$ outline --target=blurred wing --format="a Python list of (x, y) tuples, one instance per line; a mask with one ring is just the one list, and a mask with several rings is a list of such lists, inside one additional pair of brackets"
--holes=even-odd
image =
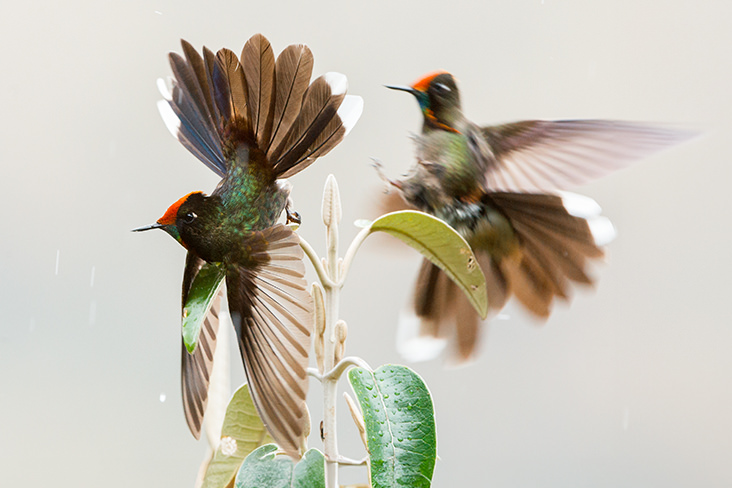
[[(202, 423), (207, 404), (209, 383), (213, 364), (213, 359), (217, 341), (217, 335), (219, 324), (220, 300), (220, 295), (213, 299), (212, 304), (202, 324), (196, 348), (193, 353), (189, 353), (182, 341), (181, 381), (184, 412), (189, 428), (196, 439), (200, 438)], [(187, 256), (183, 282), (182, 305), (185, 306), (190, 286), (204, 263), (205, 262), (194, 254), (189, 252)]]
[(486, 187), (492, 191), (523, 192), (553, 191), (583, 184), (626, 166), (636, 160), (677, 144), (694, 136), (694, 133), (638, 123), (598, 120), (541, 121), (533, 120), (482, 128), (483, 135), (494, 153), (495, 160), (490, 162), (486, 170)]
[(227, 285), (230, 310), (238, 336), (240, 349), (252, 398), (264, 424), (277, 444), (292, 457), (299, 458), (299, 452), (307, 431), (306, 425), (309, 418), (305, 401), (308, 387), (307, 369), (313, 323), (313, 304), (304, 275), (303, 252), (299, 245), (299, 238), (288, 228), (279, 224), (255, 235), (247, 244), (254, 249), (248, 257), (255, 265), (241, 265), (227, 271)]

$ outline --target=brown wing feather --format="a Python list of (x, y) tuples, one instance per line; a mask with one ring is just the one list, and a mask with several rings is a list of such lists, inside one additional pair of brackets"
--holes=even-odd
[(291, 456), (298, 457), (306, 430), (305, 426), (308, 416), (305, 401), (308, 386), (307, 369), (313, 323), (313, 305), (304, 276), (303, 252), (299, 246), (299, 238), (288, 228), (279, 224), (256, 235), (257, 242), (251, 242), (256, 247), (261, 243), (260, 250), (252, 253), (250, 259), (258, 264), (254, 267), (238, 266), (227, 271), (227, 284), (230, 308), (239, 339), (240, 350), (254, 403), (265, 425), (277, 444)]
[[(208, 390), (214, 354), (216, 348), (219, 323), (220, 295), (212, 300), (211, 307), (204, 318), (196, 348), (192, 354), (188, 352), (184, 343), (182, 343), (181, 360), (181, 382), (184, 412), (189, 428), (196, 439), (200, 438), (202, 422), (208, 399)], [(193, 281), (205, 262), (193, 253), (189, 252), (186, 258), (182, 289), (182, 307), (184, 307)]]
[(496, 158), (489, 163), (485, 175), (487, 188), (494, 191), (553, 191), (583, 184), (623, 167), (636, 160), (677, 144), (694, 136), (692, 132), (637, 123), (599, 120), (581, 120), (547, 121), (532, 120), (482, 128), (482, 132)]
[(197, 346), (193, 353), (189, 353), (183, 342), (181, 354), (182, 360), (181, 373), (184, 412), (188, 426), (196, 439), (200, 438), (201, 428), (208, 400), (208, 390), (216, 345), (219, 322), (220, 295), (214, 299), (214, 303), (204, 319), (199, 336)]

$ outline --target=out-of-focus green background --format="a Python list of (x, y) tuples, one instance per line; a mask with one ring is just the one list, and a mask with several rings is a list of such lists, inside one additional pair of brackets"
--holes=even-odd
[[(253, 33), (264, 32), (278, 52), (291, 43), (308, 43), (316, 57), (315, 72), (340, 71), (349, 77), (350, 91), (366, 100), (362, 120), (339, 148), (293, 179), (296, 208), (305, 219), (300, 233), (322, 252), (324, 241), (319, 212), (321, 188), (329, 172), (337, 176), (344, 202), (343, 245), (357, 233), (353, 220), (374, 216), (372, 204), (383, 188), (370, 164), (370, 156), (381, 159), (392, 177), (403, 173), (413, 161), (409, 132), (419, 130), (420, 116), (413, 98), (381, 88), (384, 83), (405, 84), (434, 69), (448, 69), (458, 77), (468, 117), (485, 124), (529, 118), (605, 118), (682, 123), (706, 135), (578, 190), (597, 199), (620, 233), (609, 249), (608, 265), (598, 266), (599, 287), (577, 293), (571, 307), (561, 305), (541, 328), (513, 303), (490, 325), (481, 357), (467, 368), (445, 369), (440, 361), (414, 365), (433, 391), (437, 416), (439, 453), (434, 486), (569, 487), (686, 486), (732, 486), (732, 314), (730, 306), (732, 174), (732, 5), (728, 2), (643, 1), (419, 2), (335, 2), (47, 1), (7, 4), (1, 17), (0, 134), (2, 233), (0, 244), (0, 484), (4, 486), (192, 487), (204, 448), (189, 435), (182, 414), (179, 389), (179, 290), (185, 251), (163, 233), (131, 234), (129, 229), (155, 221), (171, 203), (190, 190), (212, 191), (218, 178), (171, 138), (157, 114), (155, 78), (168, 76), (167, 52), (179, 49), (178, 39), (238, 51)], [(407, 301), (419, 260), (415, 253), (384, 241), (367, 242), (354, 264), (340, 310), (349, 327), (348, 351), (376, 365), (399, 361), (394, 344), (396, 318)], [(349, 457), (362, 457), (363, 449), (342, 402), (340, 450)], [(313, 383), (311, 405), (315, 432), (320, 419), (319, 386)], [(366, 479), (362, 468), (342, 469), (343, 483)]]

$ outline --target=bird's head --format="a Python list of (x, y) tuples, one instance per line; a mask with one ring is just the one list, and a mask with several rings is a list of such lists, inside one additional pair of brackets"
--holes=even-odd
[(415, 96), (422, 111), (426, 124), (454, 131), (454, 123), (462, 115), (459, 91), (455, 79), (450, 73), (443, 71), (438, 71), (422, 77), (410, 86), (400, 86), (386, 85), (387, 88), (408, 92)]
[(155, 229), (161, 229), (165, 231), (179, 242), (179, 243), (188, 249), (191, 241), (195, 241), (195, 236), (203, 234), (202, 228), (203, 223), (199, 216), (204, 215), (207, 207), (206, 202), (209, 197), (205, 196), (202, 192), (197, 191), (188, 194), (182, 197), (170, 206), (161, 218), (151, 225), (133, 229), (133, 232), (137, 232)]

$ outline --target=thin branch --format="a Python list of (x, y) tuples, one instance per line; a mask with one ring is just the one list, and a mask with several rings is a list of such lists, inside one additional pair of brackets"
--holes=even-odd
[(323, 374), (322, 376), (317, 368), (308, 367), (310, 368), (307, 368), (307, 374), (321, 382), (323, 381)]
[(356, 460), (340, 455), (337, 457), (337, 461), (340, 465), (344, 465), (357, 466), (366, 465), (368, 461), (368, 455), (360, 460)]
[(356, 253), (367, 236), (371, 234), (371, 227), (369, 226), (361, 230), (353, 240), (348, 248), (341, 264), (340, 285), (344, 281)]
[(342, 359), (339, 363), (335, 365), (333, 369), (323, 375), (323, 380), (329, 381), (333, 380), (337, 381), (347, 368), (351, 366), (361, 367), (369, 371), (373, 371), (367, 363), (362, 359), (358, 357), (351, 356)]
[(315, 251), (309, 243), (300, 235), (300, 246), (310, 260), (314, 268), (323, 287), (330, 288), (337, 286), (329, 277), (320, 259)]

